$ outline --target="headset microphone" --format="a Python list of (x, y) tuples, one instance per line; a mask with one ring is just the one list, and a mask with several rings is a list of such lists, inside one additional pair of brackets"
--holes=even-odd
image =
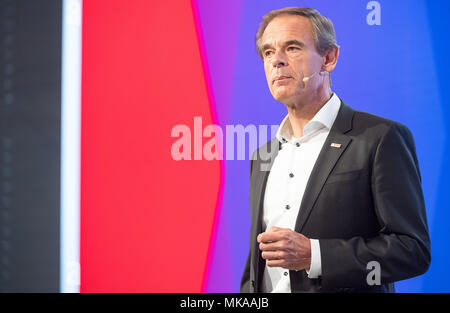
[[(315, 73), (309, 76), (304, 77), (302, 80), (305, 86), (306, 86), (306, 82), (307, 82), (316, 75), (318, 74), (316, 71)], [(321, 73), (329, 73), (326, 71), (322, 71), (318, 73), (321, 75), (323, 74)]]
[(312, 76), (305, 77), (303, 78), (303, 82), (306, 83), (307, 82), (313, 77), (317, 74), (317, 72), (311, 75)]

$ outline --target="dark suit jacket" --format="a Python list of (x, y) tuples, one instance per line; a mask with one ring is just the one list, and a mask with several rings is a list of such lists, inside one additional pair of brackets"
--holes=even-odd
[[(430, 262), (430, 244), (420, 175), (413, 137), (406, 126), (377, 116), (354, 110), (342, 101), (338, 115), (323, 146), (309, 178), (294, 229), (309, 238), (319, 239), (321, 252), (322, 276), (318, 279), (309, 279), (305, 271), (290, 271), (291, 292), (394, 292), (394, 282), (422, 274), (428, 269)], [(249, 192), (251, 223), (249, 252), (241, 282), (241, 292), (260, 292), (265, 263), (260, 252), (256, 238), (262, 231), (262, 217), (264, 193), (269, 171), (260, 170), (266, 166), (269, 170), (278, 152), (280, 142), (275, 138), (256, 151), (250, 163), (250, 188)], [(379, 261), (381, 272), (381, 285), (369, 286), (366, 281), (367, 275), (372, 269), (366, 268), (369, 261)], [(341, 144), (341, 148), (331, 147), (331, 142)], [(261, 152), (269, 150), (268, 156)]]

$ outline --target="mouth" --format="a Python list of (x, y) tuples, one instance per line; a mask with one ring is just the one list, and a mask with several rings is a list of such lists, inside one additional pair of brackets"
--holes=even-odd
[(283, 76), (276, 76), (273, 80), (272, 84), (275, 84), (276, 82), (280, 83), (288, 80), (292, 78), (293, 77), (287, 76), (281, 75)]

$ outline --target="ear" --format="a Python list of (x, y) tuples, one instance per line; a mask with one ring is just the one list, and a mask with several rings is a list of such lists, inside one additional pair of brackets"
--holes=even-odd
[(334, 46), (329, 49), (326, 52), (323, 57), (323, 61), (322, 70), (323, 70), (330, 73), (334, 70), (335, 66), (336, 66), (339, 55), (339, 47), (335, 46)]

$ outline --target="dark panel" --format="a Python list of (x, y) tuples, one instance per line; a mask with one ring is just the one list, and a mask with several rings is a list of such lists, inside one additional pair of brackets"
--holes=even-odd
[(0, 0), (0, 205), (0, 292), (59, 292), (59, 249), (60, 167), (60, 127), (61, 33), (62, 1), (54, 0)]

